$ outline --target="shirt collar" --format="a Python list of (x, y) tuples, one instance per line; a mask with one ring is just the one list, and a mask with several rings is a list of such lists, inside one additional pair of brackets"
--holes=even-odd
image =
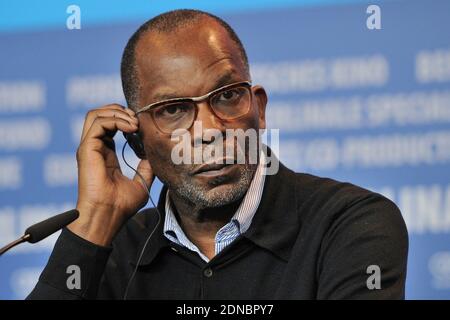
[[(244, 233), (249, 229), (250, 225), (260, 203), (264, 187), (266, 172), (266, 160), (264, 152), (261, 152), (258, 166), (251, 183), (241, 203), (230, 221), (231, 223), (235, 223), (240, 234)], [(178, 222), (175, 216), (169, 194), (169, 190), (167, 190), (165, 200), (165, 219), (163, 231), (166, 238), (176, 243), (183, 245), (192, 250), (200, 253), (198, 249), (186, 236)]]

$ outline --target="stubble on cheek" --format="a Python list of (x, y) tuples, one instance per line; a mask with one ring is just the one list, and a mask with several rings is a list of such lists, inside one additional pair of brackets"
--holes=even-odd
[(173, 147), (169, 145), (157, 144), (156, 143), (145, 147), (148, 159), (153, 170), (154, 174), (162, 183), (166, 185), (171, 189), (175, 188), (182, 183), (183, 180), (190, 179), (189, 172), (191, 172), (193, 169), (191, 165), (183, 165), (185, 164), (178, 165), (173, 162), (171, 156), (172, 148)]

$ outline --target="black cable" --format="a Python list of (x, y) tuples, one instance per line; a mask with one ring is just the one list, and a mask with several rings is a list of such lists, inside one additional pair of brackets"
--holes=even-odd
[(152, 198), (150, 192), (151, 186), (147, 186), (145, 180), (139, 172), (135, 169), (126, 161), (124, 153), (125, 148), (129, 141), (126, 141), (123, 146), (122, 151), (122, 158), (125, 164), (137, 174), (140, 178), (142, 180), (143, 186), (147, 192), (150, 200), (152, 204), (156, 210), (158, 214), (158, 220), (156, 225), (146, 240), (142, 249), (140, 253), (134, 270), (127, 284), (123, 298), (123, 301), (127, 299), (128, 292), (131, 286), (133, 280), (135, 276), (140, 262), (142, 258), (148, 243), (151, 238), (158, 227), (160, 223), (161, 219), (161, 214), (158, 208)]

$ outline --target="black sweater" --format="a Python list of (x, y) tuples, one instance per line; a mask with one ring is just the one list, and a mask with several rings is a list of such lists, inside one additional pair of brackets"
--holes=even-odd
[[(408, 245), (407, 231), (400, 212), (394, 203), (380, 195), (350, 184), (305, 174), (295, 173), (280, 164), (280, 171), (275, 176), (267, 176), (262, 198), (249, 230), (207, 263), (196, 254), (167, 240), (163, 235), (165, 187), (161, 193), (158, 206), (162, 214), (162, 220), (148, 244), (129, 289), (128, 299), (403, 299), (404, 295)], [(156, 209), (147, 209), (134, 216), (121, 230), (110, 248), (97, 246), (64, 229), (57, 242), (47, 265), (28, 299), (123, 299), (125, 290), (145, 242), (157, 221)], [(68, 289), (67, 282), (71, 274), (66, 271), (70, 265), (80, 266), (81, 288)], [(373, 265), (380, 268), (381, 289), (368, 285), (375, 283)]]

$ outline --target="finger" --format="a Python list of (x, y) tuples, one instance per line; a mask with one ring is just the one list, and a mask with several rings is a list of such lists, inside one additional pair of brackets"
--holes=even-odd
[(127, 113), (131, 116), (133, 117), (137, 114), (130, 108), (128, 108), (118, 104), (109, 104), (96, 109), (102, 110), (105, 109), (112, 109), (126, 112)]
[(81, 137), (81, 141), (83, 141), (86, 135), (96, 118), (101, 117), (114, 117), (122, 119), (133, 123), (138, 124), (138, 120), (137, 117), (131, 115), (131, 113), (125, 111), (118, 106), (111, 106), (107, 108), (105, 106), (104, 108), (94, 109), (88, 112), (84, 123)]
[(139, 174), (138, 176), (137, 172), (134, 176), (133, 181), (137, 182), (141, 184), (143, 183), (142, 178), (145, 182), (145, 190), (149, 190), (154, 178), (154, 176), (152, 168), (148, 160), (144, 159), (140, 161), (136, 170)]
[(121, 118), (115, 117), (97, 117), (93, 122), (91, 126), (87, 132), (81, 144), (83, 144), (91, 140), (95, 140), (102, 139), (106, 137), (110, 137), (118, 130), (130, 133), (134, 132), (138, 130), (138, 126), (133, 122), (128, 121)]
[(95, 108), (100, 110), (107, 109), (112, 109), (122, 111), (124, 111), (134, 117), (136, 115), (134, 111), (130, 108), (127, 108), (119, 104), (109, 104), (98, 108)]
[(115, 117), (120, 118), (124, 120), (138, 124), (138, 122), (137, 118), (132, 116), (128, 113), (123, 110), (115, 108), (116, 109), (96, 109), (92, 110), (87, 114), (86, 119), (84, 123), (83, 129), (81, 137), (81, 141), (83, 140), (96, 118), (101, 117)]

